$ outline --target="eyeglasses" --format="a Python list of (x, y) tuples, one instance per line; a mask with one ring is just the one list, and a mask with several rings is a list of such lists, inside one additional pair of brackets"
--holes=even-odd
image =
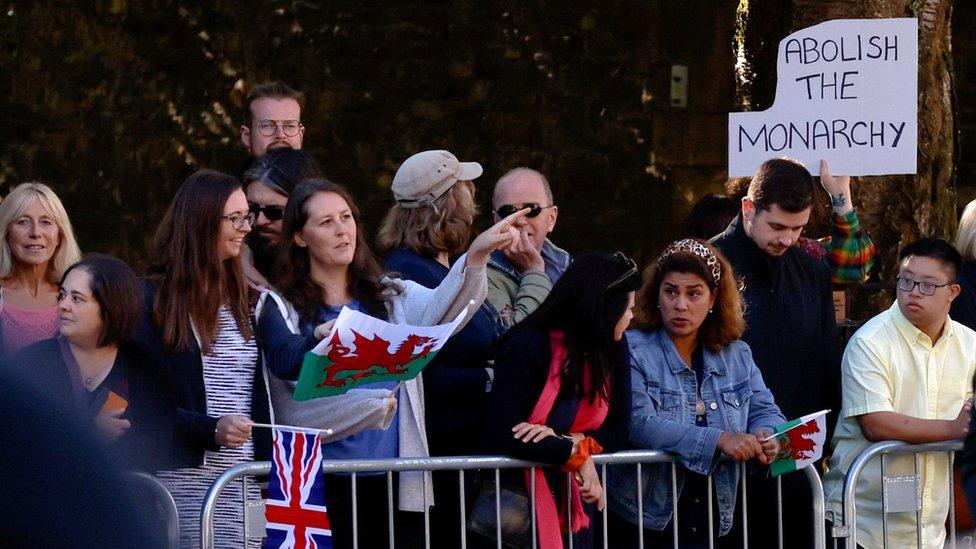
[(260, 134), (266, 137), (270, 137), (275, 135), (279, 126), (281, 127), (285, 136), (292, 137), (297, 136), (303, 127), (300, 121), (296, 120), (283, 120), (279, 121), (266, 119), (257, 122), (256, 126)]
[(525, 218), (532, 218), (536, 217), (545, 209), (553, 207), (555, 205), (545, 206), (541, 206), (537, 203), (531, 202), (530, 203), (516, 204), (508, 204), (501, 206), (494, 211), (499, 217), (504, 218), (516, 212), (526, 208), (531, 210), (525, 214)]
[(256, 214), (253, 212), (249, 212), (243, 215), (239, 213), (235, 213), (227, 215), (221, 216), (222, 218), (230, 221), (234, 229), (239, 230), (243, 230), (246, 224), (249, 228), (254, 225), (256, 218)]
[(638, 269), (636, 263), (633, 259), (627, 258), (623, 253), (619, 251), (613, 254), (612, 259), (617, 262), (621, 263), (628, 268), (620, 277), (607, 286), (607, 291), (622, 283), (638, 273)]
[(249, 202), (248, 204), (251, 214), (253, 214), (255, 222), (262, 212), (267, 219), (272, 222), (280, 220), (283, 218), (284, 207), (280, 206), (260, 206), (256, 203)]
[(941, 284), (936, 284), (931, 282), (914, 280), (900, 276), (897, 276), (897, 287), (898, 289), (907, 293), (913, 291), (916, 286), (918, 286), (920, 293), (927, 296), (931, 296), (935, 294), (937, 289), (940, 288), (951, 285), (953, 282), (948, 282)]

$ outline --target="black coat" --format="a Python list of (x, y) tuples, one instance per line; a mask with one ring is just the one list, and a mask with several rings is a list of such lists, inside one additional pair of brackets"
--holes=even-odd
[(121, 437), (109, 444), (109, 449), (126, 468), (152, 472), (170, 466), (166, 459), (172, 438), (175, 404), (172, 391), (160, 367), (147, 351), (135, 345), (125, 345), (120, 348), (111, 371), (99, 387), (82, 399), (78, 398), (57, 337), (40, 341), (21, 350), (12, 363), (14, 371), (23, 379), (34, 384), (51, 398), (81, 412), (90, 420), (97, 416), (109, 390), (120, 392), (125, 386), (128, 405), (123, 417), (132, 423)]
[(971, 329), (976, 330), (976, 263), (966, 263), (958, 276), (958, 282), (961, 287), (960, 295), (952, 302), (950, 312), (950, 318), (966, 326)]
[[(827, 408), (832, 409), (834, 418), (840, 409), (840, 368), (841, 348), (835, 318), (829, 272), (826, 265), (794, 246), (779, 257), (772, 257), (764, 253), (744, 231), (740, 214), (713, 242), (732, 264), (736, 275), (744, 285), (743, 296), (746, 307), (746, 330), (742, 338), (751, 348), (755, 361), (784, 415), (790, 420)], [(836, 423), (829, 420), (831, 428)]]
[[(152, 323), (152, 314), (156, 288), (145, 280), (142, 284), (146, 305), (143, 318), (134, 339), (152, 352), (156, 360), (163, 365), (176, 389), (177, 410), (172, 450), (172, 461), (176, 468), (202, 466), (205, 450), (217, 451), (220, 447), (215, 440), (215, 429), (219, 418), (207, 415), (206, 392), (203, 376), (202, 354), (195, 340), (191, 342), (191, 348), (174, 352), (166, 352), (162, 339), (161, 331)], [(251, 420), (262, 423), (270, 423), (270, 413), (269, 398), (262, 372), (263, 368), (260, 353), (254, 376), (251, 395)], [(253, 429), (255, 460), (270, 460), (272, 443), (270, 429)]]

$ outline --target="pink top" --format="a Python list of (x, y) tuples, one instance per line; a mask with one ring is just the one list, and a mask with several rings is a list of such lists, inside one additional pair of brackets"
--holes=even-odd
[(21, 349), (35, 342), (53, 337), (58, 333), (58, 322), (57, 307), (42, 309), (24, 309), (13, 307), (5, 303), (0, 311), (0, 331), (2, 331), (2, 344), (4, 354), (8, 357), (12, 357)]

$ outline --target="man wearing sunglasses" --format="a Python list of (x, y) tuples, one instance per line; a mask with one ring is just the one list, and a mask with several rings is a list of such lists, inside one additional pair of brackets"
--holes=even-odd
[(245, 107), (244, 125), (240, 127), (241, 141), (254, 160), (263, 156), (267, 150), (282, 147), (301, 150), (305, 128), (301, 121), (301, 108), (302, 94), (281, 82), (273, 81), (260, 84), (251, 89), (247, 96)]
[(570, 255), (547, 239), (555, 226), (558, 213), (548, 181), (541, 173), (521, 166), (510, 171), (499, 179), (494, 188), (492, 203), (495, 223), (520, 209), (529, 208), (527, 215), (516, 223), (520, 236), (520, 241), (514, 250), (507, 249), (494, 252), (488, 264), (488, 301), (497, 313), (496, 322), (500, 331), (506, 330), (535, 310), (548, 295), (554, 283), (568, 267), (571, 261)]
[[(976, 370), (976, 332), (949, 318), (950, 304), (961, 292), (956, 278), (963, 265), (961, 254), (946, 241), (933, 238), (923, 238), (905, 246), (900, 253), (895, 304), (863, 325), (852, 337), (842, 357), (843, 403), (837, 428), (831, 444), (833, 450), (824, 484), (828, 508), (841, 514), (844, 478), (853, 460), (872, 443), (883, 440), (897, 440), (917, 444), (965, 438), (970, 419), (971, 381)], [(881, 467), (878, 459), (869, 462), (857, 485), (857, 546), (916, 546), (916, 513), (892, 513), (883, 518)], [(921, 540), (924, 547), (943, 547), (946, 535), (944, 527), (952, 494), (949, 482), (950, 459), (945, 452), (919, 454), (918, 459)], [(911, 454), (885, 457), (885, 475), (916, 475), (916, 457)], [(887, 541), (883, 535), (885, 517), (887, 522)]]

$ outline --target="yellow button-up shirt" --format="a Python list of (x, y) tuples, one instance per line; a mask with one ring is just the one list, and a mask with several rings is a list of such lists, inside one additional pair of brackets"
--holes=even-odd
[[(976, 332), (948, 318), (942, 334), (935, 343), (903, 316), (896, 301), (890, 309), (871, 319), (855, 333), (845, 350), (842, 363), (843, 403), (838, 425), (831, 443), (832, 453), (825, 481), (825, 493), (828, 509), (841, 516), (844, 477), (854, 459), (872, 443), (864, 438), (856, 418), (867, 413), (889, 411), (924, 419), (952, 420), (957, 417), (963, 404), (972, 395), (971, 385), (976, 365)], [(921, 485), (921, 522), (923, 547), (942, 548), (946, 537), (945, 526), (951, 493), (948, 477), (951, 464), (947, 452), (920, 454), (918, 473)], [(868, 548), (883, 547), (882, 492), (880, 458), (875, 458), (864, 468), (856, 488), (857, 543)], [(888, 514), (888, 540), (899, 547), (917, 547), (915, 512), (900, 512)], [(887, 476), (915, 474), (915, 461), (912, 455), (885, 457), (885, 472)]]

